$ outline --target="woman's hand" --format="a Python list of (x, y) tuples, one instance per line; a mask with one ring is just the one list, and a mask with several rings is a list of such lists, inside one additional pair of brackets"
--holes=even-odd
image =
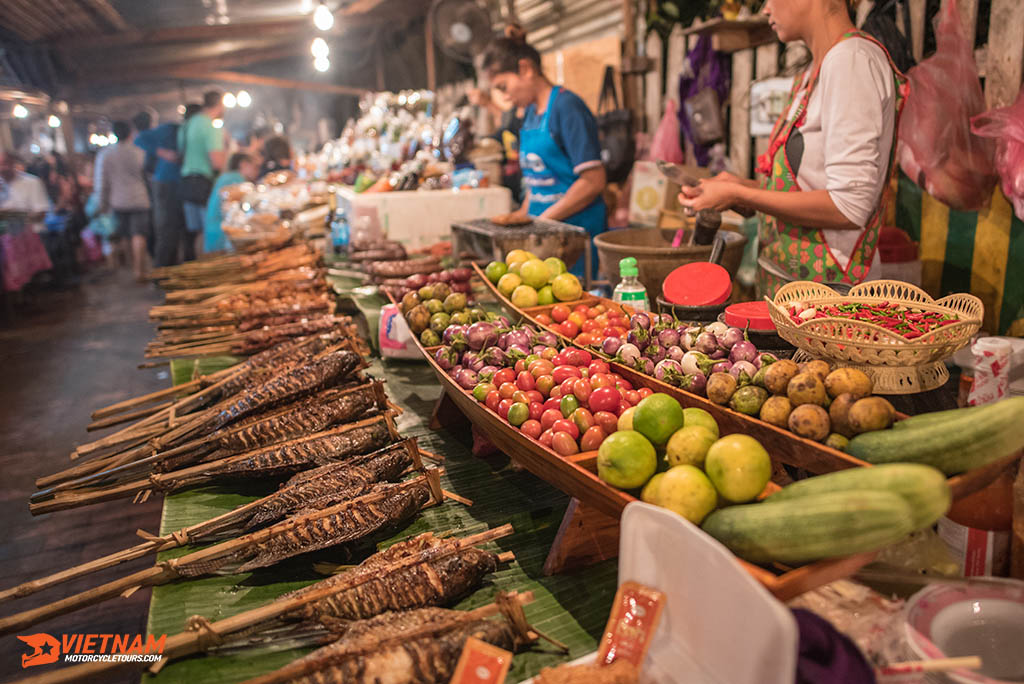
[[(695, 212), (707, 209), (722, 211), (726, 210), (737, 204), (740, 193), (744, 186), (741, 180), (730, 174), (721, 174), (712, 179), (702, 179), (696, 187), (688, 186), (682, 187), (679, 196), (680, 205)], [(732, 176), (725, 179), (721, 176)]]

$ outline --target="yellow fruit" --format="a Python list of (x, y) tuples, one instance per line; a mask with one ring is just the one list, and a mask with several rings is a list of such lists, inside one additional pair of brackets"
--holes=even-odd
[(537, 291), (538, 297), (538, 305), (544, 306), (553, 304), (555, 300), (552, 292), (552, 288), (548, 285), (544, 286)]
[(631, 431), (633, 430), (633, 417), (636, 407), (630, 407), (624, 411), (619, 417), (617, 423), (617, 430), (622, 431), (626, 430)]
[(536, 290), (528, 285), (519, 285), (512, 293), (510, 300), (515, 307), (522, 308), (537, 306), (538, 302), (538, 294)]
[(550, 273), (549, 281), (552, 280), (559, 275), (568, 271), (566, 264), (560, 259), (556, 257), (549, 257), (544, 260), (544, 262), (547, 266)]
[(542, 261), (538, 259), (532, 259), (523, 263), (520, 268), (519, 273), (523, 280), (524, 284), (536, 289), (543, 287), (547, 284), (550, 278), (550, 273), (547, 265)]
[(597, 466), (600, 479), (616, 487), (623, 489), (634, 489), (642, 486), (656, 473), (657, 461), (655, 449), (642, 434), (632, 431), (617, 431), (606, 438), (601, 444), (598, 450)]
[(666, 471), (656, 485), (654, 493), (657, 498), (657, 504), (677, 513), (691, 522), (698, 525), (716, 508), (718, 497), (714, 486), (707, 476), (697, 467), (690, 465), (681, 465), (673, 467)]
[(498, 280), (497, 287), (500, 293), (506, 297), (510, 297), (514, 290), (522, 284), (522, 279), (517, 274), (511, 273), (507, 273)]
[(666, 446), (666, 454), (668, 462), (671, 466), (686, 465), (703, 466), (707, 452), (717, 439), (716, 435), (705, 427), (696, 424), (681, 428), (671, 435)]
[(665, 474), (666, 473), (656, 473), (644, 486), (641, 492), (641, 500), (647, 503), (658, 505), (659, 485)]
[(720, 436), (719, 429), (717, 423), (710, 413), (704, 409), (693, 407), (683, 409), (684, 421), (684, 426), (689, 427), (689, 426), (698, 425), (704, 427), (713, 433), (716, 439)]
[(535, 255), (528, 251), (520, 249), (513, 249), (506, 254), (505, 262), (511, 270), (513, 263), (521, 263), (537, 257)]
[(747, 435), (736, 433), (721, 438), (712, 445), (707, 454), (704, 466), (708, 476), (722, 498), (734, 503), (744, 503), (754, 500), (763, 490), (770, 479), (772, 468), (770, 457), (761, 444), (755, 439)]
[(582, 295), (582, 287), (578, 279), (573, 275), (566, 272), (555, 277), (551, 283), (553, 293), (556, 299), (563, 302), (579, 299)]

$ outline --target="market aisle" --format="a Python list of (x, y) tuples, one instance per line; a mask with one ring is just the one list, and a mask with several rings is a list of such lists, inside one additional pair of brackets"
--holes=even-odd
[[(16, 322), (0, 330), (0, 355), (4, 376), (0, 388), (0, 470), (4, 479), (0, 492), (0, 519), (7, 533), (0, 543), (0, 582), (4, 588), (51, 573), (137, 543), (136, 529), (155, 531), (159, 526), (161, 496), (141, 505), (119, 501), (32, 518), (26, 505), (36, 477), (66, 467), (72, 447), (93, 438), (84, 431), (92, 409), (168, 386), (167, 369), (136, 370), (153, 329), (148, 320), (148, 308), (162, 300), (162, 295), (151, 286), (136, 285), (127, 271), (91, 275), (79, 290), (41, 294), (33, 311), (22, 312)], [(150, 592), (144, 589), (125, 599), (118, 599), (40, 624), (26, 633), (44, 632), (54, 635), (82, 633), (143, 633)], [(153, 558), (145, 558), (0, 606), (2, 616), (35, 607), (152, 564)], [(0, 682), (57, 667), (45, 666), (23, 671), (20, 656), (25, 646), (13, 636), (0, 637)]]

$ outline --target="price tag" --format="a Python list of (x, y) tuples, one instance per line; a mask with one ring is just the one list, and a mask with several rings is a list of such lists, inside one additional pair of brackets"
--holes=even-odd
[(666, 598), (663, 593), (635, 582), (625, 582), (618, 589), (605, 631), (600, 644), (597, 662), (604, 664), (609, 664), (617, 660), (625, 660), (640, 668), (655, 633)]
[(490, 644), (470, 636), (466, 642), (449, 684), (503, 684), (510, 666), (513, 654)]

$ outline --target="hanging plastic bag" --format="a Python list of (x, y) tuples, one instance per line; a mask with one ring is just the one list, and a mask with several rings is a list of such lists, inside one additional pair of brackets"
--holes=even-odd
[(1003, 194), (1012, 203), (1016, 216), (1024, 221), (1024, 90), (1022, 88), (1014, 104), (1008, 107), (996, 109), (971, 118), (971, 129), (978, 136), (996, 139), (996, 149), (995, 164), (1000, 177)]
[(984, 111), (985, 105), (971, 43), (965, 37), (955, 0), (949, 0), (942, 9), (936, 31), (937, 51), (909, 71), (910, 94), (900, 122), (899, 162), (903, 171), (936, 199), (957, 210), (977, 210), (987, 205), (997, 179), (993, 159), (994, 147), (991, 141), (971, 134), (970, 118)]
[(680, 128), (677, 116), (677, 107), (675, 101), (669, 97), (665, 104), (665, 111), (656, 131), (651, 145), (649, 159), (653, 161), (665, 161), (680, 164), (684, 163), (685, 157), (680, 144)]

